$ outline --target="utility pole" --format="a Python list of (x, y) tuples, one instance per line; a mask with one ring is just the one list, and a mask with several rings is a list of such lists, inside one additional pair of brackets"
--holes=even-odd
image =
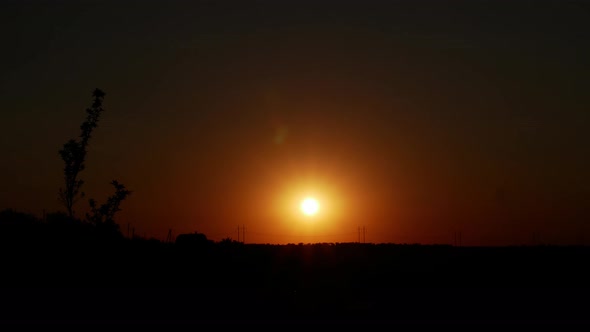
[(358, 226), (358, 239), (357, 243), (360, 243), (360, 226)]
[(366, 243), (365, 234), (366, 236), (366, 230), (364, 225), (363, 228), (363, 243)]
[(237, 241), (240, 242), (240, 227), (238, 224), (238, 237)]
[(460, 231), (454, 231), (453, 235), (454, 237), (454, 246), (462, 246), (462, 232)]
[(245, 225), (242, 225), (242, 230), (243, 234), (242, 238), (242, 242), (245, 243)]

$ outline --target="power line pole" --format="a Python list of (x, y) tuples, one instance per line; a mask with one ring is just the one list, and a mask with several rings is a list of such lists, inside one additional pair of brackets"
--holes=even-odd
[(242, 230), (243, 234), (242, 239), (243, 243), (245, 243), (245, 225), (242, 225)]
[(366, 236), (366, 230), (364, 225), (363, 228), (363, 243), (366, 243), (365, 234)]
[(237, 241), (240, 242), (240, 227), (238, 224), (238, 237)]
[(360, 243), (360, 226), (358, 226), (358, 239), (357, 243)]

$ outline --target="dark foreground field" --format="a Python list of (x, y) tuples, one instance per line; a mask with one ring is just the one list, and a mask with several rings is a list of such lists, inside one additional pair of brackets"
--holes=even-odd
[(264, 245), (203, 241), (169, 244), (154, 241), (118, 239), (106, 241), (89, 237), (64, 238), (54, 235), (51, 239), (41, 236), (26, 239), (4, 236), (2, 244), (2, 287), (0, 291), (0, 320), (4, 323), (51, 323), (55, 322), (108, 323), (169, 323), (173, 322), (224, 323), (327, 323), (358, 324), (407, 323), (415, 324), (434, 323), (584, 323), (589, 321), (589, 272), (587, 268), (590, 249), (586, 247), (507, 247), (497, 248), (344, 243), (303, 245)]

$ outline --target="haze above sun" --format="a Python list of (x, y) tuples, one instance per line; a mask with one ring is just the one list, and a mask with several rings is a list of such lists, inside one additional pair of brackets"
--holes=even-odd
[(315, 215), (319, 212), (320, 206), (319, 201), (312, 197), (307, 197), (301, 201), (300, 208), (303, 214), (307, 216), (311, 216)]

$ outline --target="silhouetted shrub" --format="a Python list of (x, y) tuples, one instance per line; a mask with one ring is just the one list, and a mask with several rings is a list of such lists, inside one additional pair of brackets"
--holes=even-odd
[(93, 93), (94, 100), (91, 107), (86, 109), (87, 117), (80, 127), (81, 133), (78, 140), (72, 139), (68, 140), (59, 151), (60, 156), (64, 162), (64, 175), (65, 187), (59, 189), (59, 199), (65, 207), (70, 218), (74, 216), (73, 206), (79, 198), (84, 197), (84, 192), (79, 192), (84, 182), (78, 178), (79, 173), (84, 170), (88, 143), (94, 128), (96, 128), (101, 113), (103, 112), (102, 103), (105, 93), (99, 89), (95, 89)]
[(175, 243), (178, 247), (183, 248), (205, 248), (209, 247), (215, 243), (210, 240), (208, 240), (205, 234), (197, 232), (194, 233), (180, 234), (176, 237)]

